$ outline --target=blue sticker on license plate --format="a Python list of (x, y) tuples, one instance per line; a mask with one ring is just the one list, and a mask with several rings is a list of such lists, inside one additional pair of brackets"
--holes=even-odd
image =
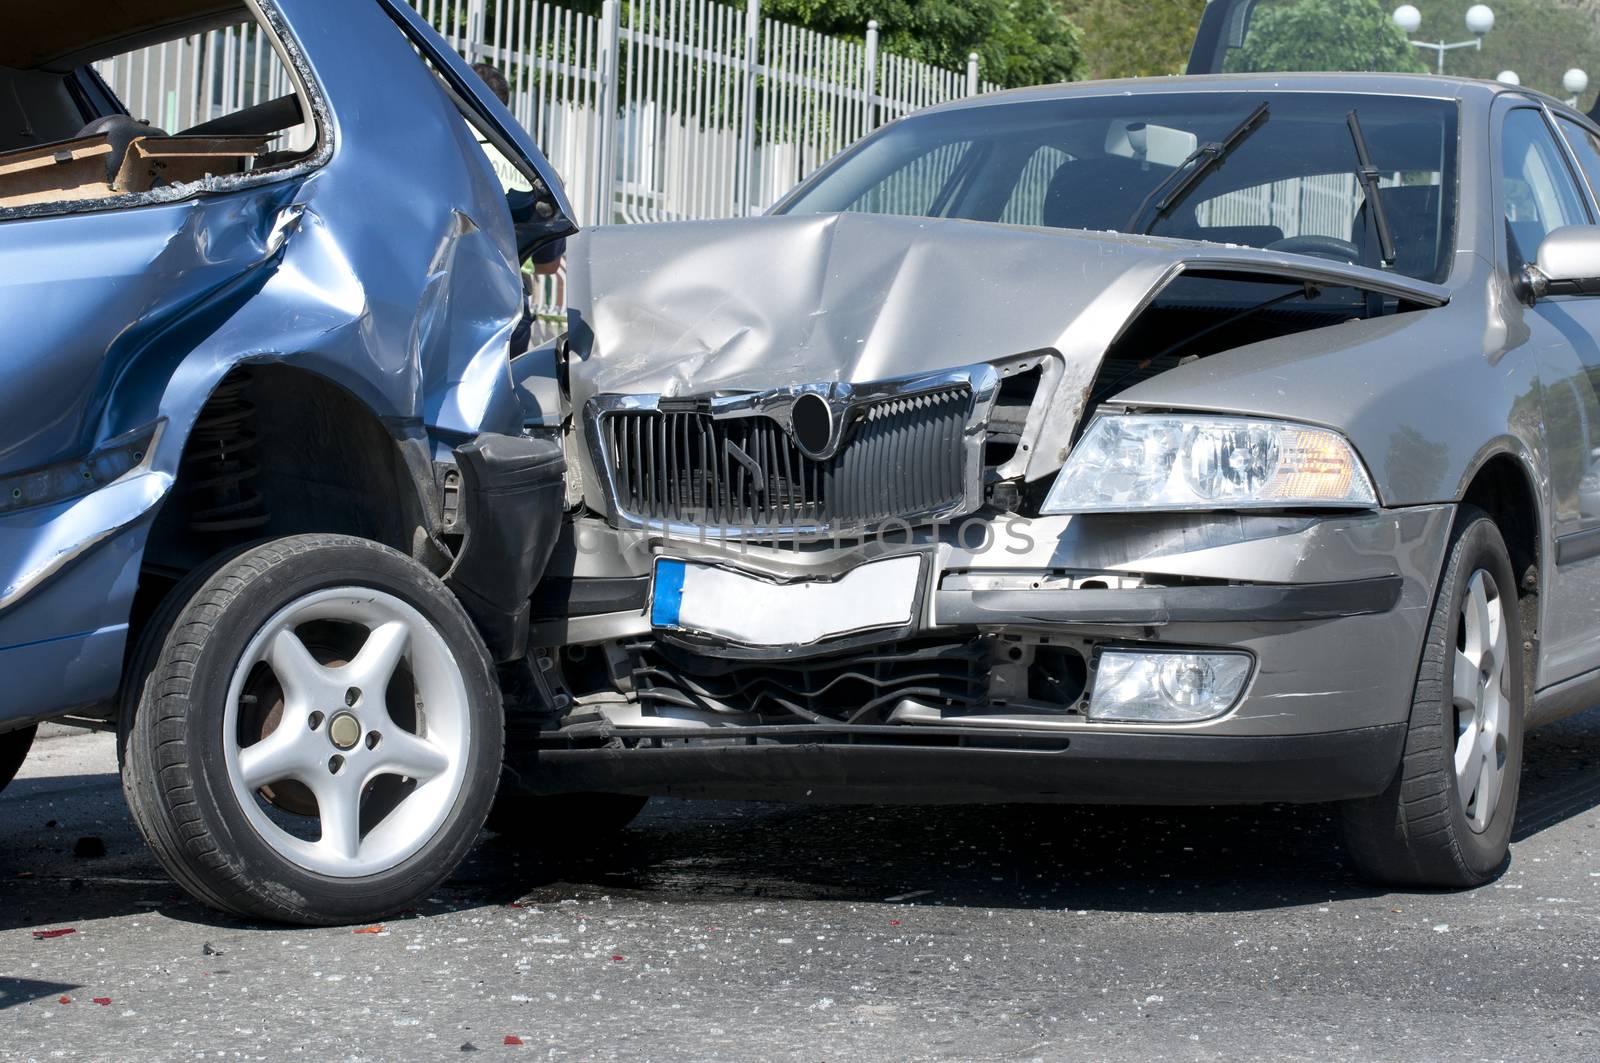
[(678, 627), (681, 612), (686, 563), (674, 560), (658, 560), (655, 567), (655, 578), (651, 614), (651, 625), (658, 627)]

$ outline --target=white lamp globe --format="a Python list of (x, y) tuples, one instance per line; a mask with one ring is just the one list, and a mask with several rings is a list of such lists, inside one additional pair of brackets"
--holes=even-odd
[(1394, 10), (1391, 17), (1394, 24), (1404, 32), (1408, 34), (1414, 33), (1420, 28), (1422, 17), (1418, 8), (1410, 4), (1404, 4)]
[(1576, 96), (1583, 94), (1588, 87), (1589, 79), (1585, 71), (1577, 67), (1566, 71), (1562, 79), (1563, 88), (1571, 95)]
[(1500, 72), (1496, 77), (1496, 81), (1509, 86), (1521, 86), (1520, 77), (1515, 71), (1507, 69)]
[(1465, 22), (1469, 31), (1480, 37), (1485, 35), (1494, 27), (1495, 17), (1493, 11), (1487, 5), (1477, 4), (1469, 8), (1465, 15)]

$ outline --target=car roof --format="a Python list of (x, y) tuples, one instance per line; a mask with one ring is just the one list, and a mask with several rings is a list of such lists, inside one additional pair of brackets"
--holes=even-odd
[(1534, 98), (1572, 117), (1579, 114), (1552, 98), (1528, 89), (1492, 81), (1432, 75), (1381, 73), (1309, 73), (1293, 72), (1174, 76), (1065, 83), (999, 91), (940, 104), (922, 113), (958, 110), (1016, 103), (1123, 95), (1152, 95), (1178, 93), (1297, 92), (1335, 92), (1454, 100), (1487, 108), (1499, 95), (1515, 94)]
[(242, 0), (139, 0), (138, 4), (123, 0), (0, 0), (0, 23), (6, 30), (0, 37), (0, 66), (22, 69), (50, 69), (58, 72), (149, 44), (248, 21), (251, 12)]

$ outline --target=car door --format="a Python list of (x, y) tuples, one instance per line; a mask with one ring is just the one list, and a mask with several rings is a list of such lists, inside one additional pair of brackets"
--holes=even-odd
[[(1547, 556), (1539, 686), (1547, 686), (1600, 667), (1600, 517), (1600, 426), (1600, 300), (1577, 295), (1543, 298), (1523, 313), (1529, 336), (1523, 349), (1536, 354), (1542, 388), (1540, 407), (1549, 469), (1548, 515), (1554, 536), (1552, 556)], [(1591, 198), (1546, 110), (1532, 101), (1519, 100), (1499, 112), (1497, 202), (1502, 224), (1501, 265), (1513, 279), (1534, 259), (1543, 238), (1556, 228), (1593, 222)]]
[(536, 201), (528, 218), (518, 218), (518, 250), (524, 261), (538, 248), (577, 232), (576, 214), (566, 196), (561, 181), (531, 137), (510, 112), (435, 29), (414, 8), (401, 0), (378, 0), (383, 9), (430, 64), (480, 135), (533, 184)]

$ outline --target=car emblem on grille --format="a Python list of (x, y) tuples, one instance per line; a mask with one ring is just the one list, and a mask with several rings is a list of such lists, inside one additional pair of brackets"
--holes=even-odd
[(828, 457), (834, 434), (834, 412), (826, 398), (814, 392), (807, 392), (797, 397), (791, 407), (791, 436), (801, 452), (811, 459), (820, 460)]

